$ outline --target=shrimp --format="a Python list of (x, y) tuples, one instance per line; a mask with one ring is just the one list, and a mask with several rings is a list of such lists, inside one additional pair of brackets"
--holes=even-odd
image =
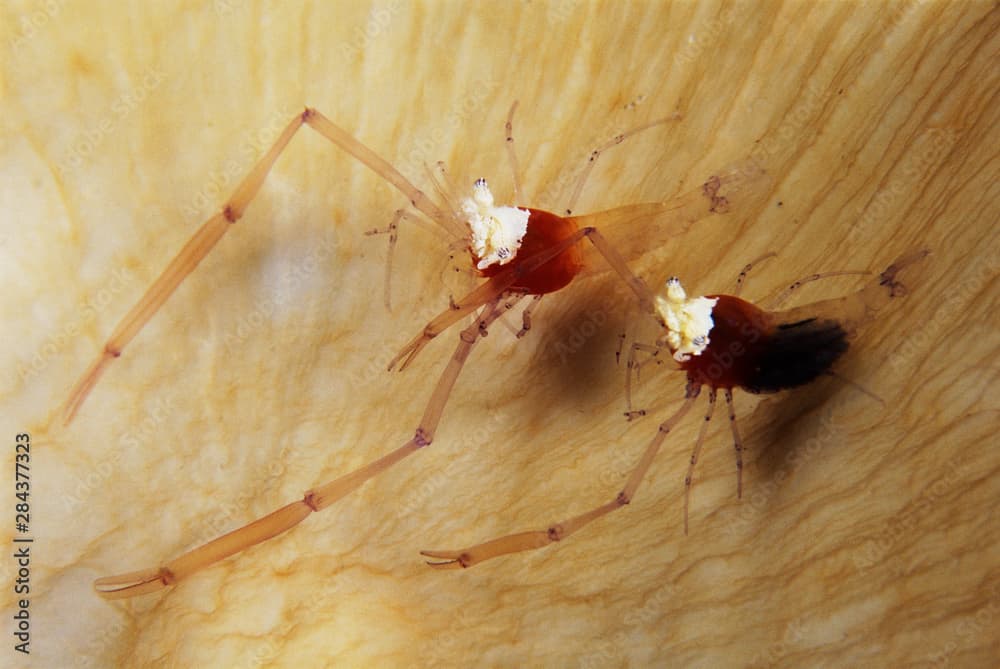
[[(465, 568), (502, 555), (541, 548), (562, 540), (596, 520), (630, 503), (665, 439), (693, 407), (704, 385), (708, 387), (708, 405), (685, 475), (684, 532), (688, 533), (688, 509), (693, 476), (720, 388), (725, 396), (736, 459), (738, 497), (742, 497), (743, 445), (737, 426), (732, 391), (737, 386), (751, 393), (772, 393), (801, 387), (830, 372), (862, 328), (893, 299), (904, 296), (907, 291), (897, 274), (929, 255), (926, 249), (901, 256), (871, 282), (852, 294), (781, 311), (769, 311), (735, 295), (722, 294), (688, 298), (676, 276), (667, 280), (664, 293), (656, 298), (656, 317), (665, 332), (654, 347), (634, 345), (629, 357), (629, 377), (634, 369), (635, 352), (645, 349), (654, 354), (667, 347), (688, 378), (682, 405), (661, 424), (624, 486), (613, 500), (575, 517), (553, 524), (546, 529), (513, 534), (458, 550), (423, 550), (420, 554), (440, 561), (427, 563), (437, 569)], [(814, 275), (794, 283), (777, 299), (782, 300), (801, 284), (827, 276), (860, 272), (834, 272)], [(628, 419), (646, 413), (632, 411), (630, 398)], [(738, 283), (740, 287), (752, 264), (742, 271)]]

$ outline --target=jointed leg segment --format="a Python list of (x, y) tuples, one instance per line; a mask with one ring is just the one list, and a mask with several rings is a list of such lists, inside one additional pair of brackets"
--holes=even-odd
[(685, 478), (684, 519), (684, 530), (686, 536), (688, 533), (688, 514), (690, 493), (693, 482), (693, 472), (701, 451), (706, 433), (714, 411), (717, 393), (715, 388), (710, 388), (709, 393), (709, 405), (699, 432), (696, 443), (691, 455), (687, 474)]
[(426, 325), (422, 332), (409, 342), (389, 363), (388, 369), (392, 370), (402, 360), (399, 370), (404, 370), (428, 343), (451, 326), (486, 303), (507, 291), (521, 278), (530, 273), (576, 244), (585, 236), (591, 237), (597, 233), (593, 228), (584, 228), (551, 248), (531, 256), (521, 263), (495, 275), (458, 301), (452, 301), (448, 309), (441, 313)]
[[(646, 409), (632, 410), (632, 383), (633, 371), (636, 381), (638, 381), (641, 367), (657, 357), (661, 350), (667, 345), (664, 339), (660, 338), (652, 345), (635, 342), (631, 345), (627, 363), (625, 386), (626, 408), (625, 416), (629, 421), (646, 415)], [(640, 351), (649, 354), (649, 358), (641, 363), (636, 356)]]
[(736, 461), (738, 487), (738, 498), (742, 497), (743, 454), (744, 448), (743, 443), (738, 430), (736, 420), (732, 389), (727, 387), (724, 392), (728, 410), (729, 422), (733, 438)]
[(525, 308), (522, 312), (522, 328), (514, 335), (519, 339), (524, 337), (531, 328), (532, 324), (531, 314), (538, 304), (543, 296), (541, 295), (535, 295), (530, 303)]
[(580, 177), (564, 212), (566, 216), (570, 216), (582, 192), (587, 179), (597, 160), (603, 152), (621, 143), (626, 139), (647, 129), (681, 118), (679, 112), (631, 129), (617, 135), (592, 151), (584, 167)]
[(505, 124), (505, 144), (507, 151), (508, 158), (513, 174), (513, 205), (516, 206), (520, 204), (521, 188), (519, 173), (519, 167), (514, 143), (513, 128), (513, 118), (519, 103), (516, 99), (510, 109)]
[(660, 425), (657, 433), (645, 450), (640, 460), (631, 473), (624, 487), (613, 500), (575, 517), (552, 525), (544, 530), (524, 532), (510, 535), (479, 544), (465, 549), (449, 551), (424, 550), (420, 553), (427, 557), (444, 560), (443, 562), (428, 562), (432, 567), (443, 569), (465, 568), (502, 555), (541, 548), (565, 538), (576, 532), (595, 520), (631, 502), (638, 488), (648, 471), (664, 440), (669, 433), (691, 408), (700, 392), (700, 385), (689, 383), (684, 403), (674, 414)]
[(288, 530), (301, 522), (313, 512), (324, 509), (405, 458), (431, 443), (454, 385), (476, 341), (497, 318), (514, 305), (520, 296), (514, 295), (507, 299), (500, 295), (484, 306), (477, 321), (461, 332), (459, 343), (437, 383), (413, 437), (402, 446), (379, 459), (351, 473), (306, 492), (303, 498), (245, 526), (222, 536), (175, 559), (163, 566), (95, 580), (94, 588), (100, 595), (109, 599), (125, 598), (152, 592), (168, 586), (225, 558), (247, 549)]
[(772, 298), (764, 301), (769, 310), (777, 309), (788, 300), (795, 291), (799, 289), (802, 285), (825, 278), (856, 275), (861, 276), (866, 276), (871, 274), (871, 272), (862, 270), (856, 271), (833, 271), (821, 273), (815, 273), (796, 281), (789, 285), (782, 291)]
[(757, 258), (746, 264), (740, 272), (737, 278), (736, 285), (733, 294), (735, 296), (739, 296), (741, 292), (748, 274), (756, 265), (765, 260), (777, 256), (776, 252), (772, 251), (764, 254)]
[(185, 279), (211, 251), (233, 223), (239, 220), (260, 189), (273, 166), (300, 127), (306, 124), (359, 160), (402, 192), (414, 207), (434, 221), (460, 235), (463, 231), (455, 229), (456, 224), (428, 199), (426, 195), (399, 173), (395, 168), (314, 109), (307, 108), (290, 121), (273, 145), (251, 170), (219, 212), (210, 217), (172, 260), (139, 301), (117, 325), (95, 360), (74, 386), (61, 412), (65, 424), (70, 422), (107, 367), (126, 347)]
[(387, 257), (383, 287), (384, 293), (383, 297), (384, 305), (387, 311), (391, 312), (391, 278), (394, 252), (398, 238), (398, 227), (400, 222), (406, 217), (406, 213), (404, 209), (398, 209), (389, 225), (384, 228), (376, 228), (365, 232), (366, 236), (385, 234), (389, 234), (389, 247)]

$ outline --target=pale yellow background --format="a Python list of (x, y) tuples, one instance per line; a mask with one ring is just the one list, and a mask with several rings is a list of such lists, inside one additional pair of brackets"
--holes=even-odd
[[(11, 472), (15, 432), (32, 434), (32, 657), (23, 664), (5, 631), (0, 664), (44, 667), (459, 666), (991, 666), (1000, 660), (1000, 559), (998, 419), (998, 67), (1000, 12), (988, 2), (675, 4), (250, 2), (83, 3), (6, 1), (0, 11), (0, 273), (3, 289), (2, 467)], [(669, 438), (634, 503), (553, 549), (496, 560), (464, 573), (428, 570), (418, 550), (461, 547), (509, 531), (537, 528), (610, 498), (683, 389), (683, 378), (660, 369), (642, 377), (638, 398), (655, 416), (629, 425), (621, 418), (623, 370), (613, 362), (617, 332), (655, 336), (608, 273), (543, 300), (531, 335), (518, 343), (501, 324), (474, 351), (432, 447), (290, 533), (158, 594), (123, 603), (105, 603), (90, 591), (93, 578), (155, 564), (296, 498), (307, 488), (357, 467), (408, 439), (456, 335), (442, 337), (403, 375), (384, 372), (387, 358), (467, 281), (448, 275), (441, 241), (416, 227), (404, 228), (399, 242), (391, 314), (380, 303), (386, 243), (361, 232), (387, 223), (404, 198), (309, 130), (302, 130), (245, 216), (113, 365), (69, 429), (56, 424), (56, 409), (114, 326), (292, 113), (313, 104), (426, 187), (421, 164), (441, 159), (461, 178), (489, 176), (500, 195), (511, 194), (502, 138), (506, 110), (520, 99), (515, 129), (528, 204), (559, 209), (568, 195), (560, 182), (578, 170), (592, 146), (621, 130), (678, 110), (684, 119), (607, 152), (590, 181), (579, 211), (666, 197), (695, 186), (714, 169), (754, 153), (775, 178), (762, 206), (705, 222), (667, 248), (651, 248), (636, 266), (651, 283), (677, 273), (694, 292), (729, 290), (743, 263), (769, 250), (781, 255), (751, 276), (746, 295), (758, 298), (811, 271), (882, 268), (901, 252), (925, 245), (934, 255), (908, 278), (912, 294), (885, 310), (846, 357), (840, 371), (885, 399), (885, 407), (835, 380), (767, 399), (737, 393), (737, 408), (748, 448), (744, 500), (738, 501), (726, 421), (713, 424), (698, 472), (688, 538), (681, 531), (682, 477), (698, 421), (694, 416)], [(858, 281), (839, 278), (804, 288), (798, 303), (846, 293)], [(0, 559), (4, 611), (11, 611), (12, 560)], [(12, 536), (12, 498), (4, 487), (3, 539)]]

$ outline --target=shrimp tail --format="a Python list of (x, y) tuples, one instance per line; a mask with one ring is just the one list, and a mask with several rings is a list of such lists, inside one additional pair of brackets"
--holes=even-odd
[(917, 251), (906, 253), (898, 258), (876, 277), (855, 293), (842, 297), (825, 300), (770, 314), (774, 325), (796, 323), (812, 319), (836, 321), (850, 339), (856, 337), (858, 331), (872, 321), (878, 313), (893, 300), (908, 295), (908, 287), (900, 280), (900, 274), (928, 256), (930, 252), (926, 248)]

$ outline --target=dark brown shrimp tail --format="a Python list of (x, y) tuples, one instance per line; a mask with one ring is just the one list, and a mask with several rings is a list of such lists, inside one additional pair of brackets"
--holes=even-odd
[(836, 321), (850, 338), (857, 334), (858, 329), (870, 322), (892, 299), (907, 295), (907, 288), (900, 278), (900, 273), (925, 258), (930, 252), (925, 249), (905, 254), (896, 259), (892, 264), (857, 292), (843, 297), (824, 300), (787, 310), (771, 313), (775, 325), (795, 323), (810, 319)]

